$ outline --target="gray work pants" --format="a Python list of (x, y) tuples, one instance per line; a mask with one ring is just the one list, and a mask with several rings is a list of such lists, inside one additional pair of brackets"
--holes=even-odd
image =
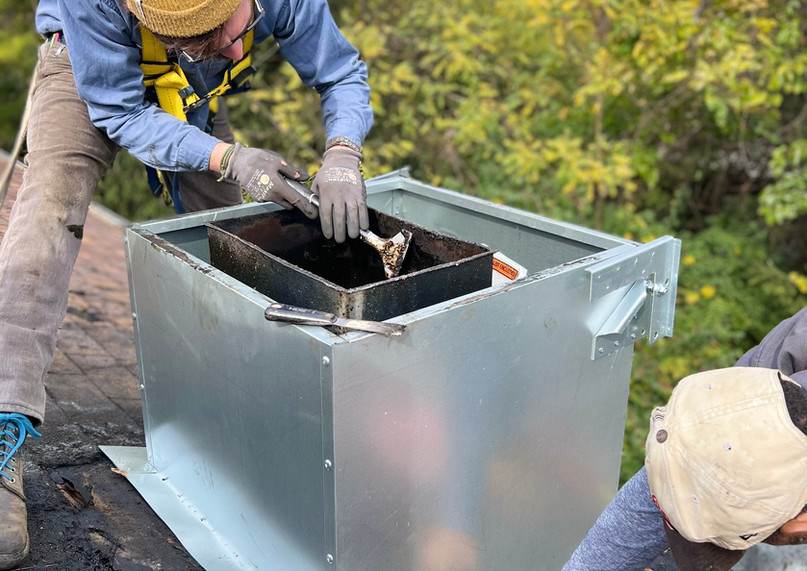
[[(46, 43), (40, 48), (27, 139), (26, 170), (12, 210), (9, 225), (0, 245), (0, 412), (15, 412), (29, 415), (37, 425), (44, 420), (45, 402), (44, 377), (53, 359), (58, 328), (66, 313), (70, 278), (78, 254), (87, 213), (96, 186), (120, 148), (90, 122), (86, 105), (78, 98), (71, 66), (64, 43)], [(241, 201), (240, 189), (234, 184), (216, 183), (214, 173), (183, 173), (181, 187), (189, 196), (182, 196), (187, 211), (236, 204)], [(220, 139), (233, 139), (224, 114), (219, 121)]]

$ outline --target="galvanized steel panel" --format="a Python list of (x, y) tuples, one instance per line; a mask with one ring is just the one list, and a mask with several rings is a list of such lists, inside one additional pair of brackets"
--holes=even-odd
[(590, 333), (584, 320), (589, 310), (588, 280), (582, 265), (555, 276), (535, 277), (505, 291), (467, 298), (453, 306), (448, 305), (409, 324), (401, 341), (371, 336), (334, 349), (334, 414), (338, 568), (353, 570), (392, 569), (423, 569), (422, 554), (442, 530), (451, 529), (464, 533), (464, 541), (476, 547), (480, 570), (559, 569), (617, 487), (632, 351), (630, 347), (597, 362), (590, 361)]
[(136, 341), (139, 347), (140, 367), (149, 460), (175, 490), (223, 535), (231, 549), (250, 562), (273, 561), (277, 569), (302, 569), (318, 565), (325, 544), (322, 451), (323, 439), (320, 351), (329, 352), (301, 328), (285, 328), (282, 335), (271, 336), (272, 325), (264, 319), (265, 298), (256, 304), (254, 293), (237, 283), (223, 284), (214, 278), (217, 271), (181, 253), (165, 241), (152, 235), (148, 241), (133, 230), (128, 237), (130, 260), (136, 265), (131, 277), (136, 304)]

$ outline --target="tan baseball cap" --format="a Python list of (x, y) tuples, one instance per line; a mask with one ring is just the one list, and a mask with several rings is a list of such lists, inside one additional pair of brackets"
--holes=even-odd
[(135, 16), (143, 25), (154, 33), (173, 38), (189, 38), (201, 35), (211, 31), (221, 25), (234, 14), (243, 0), (127, 0), (128, 7)]
[(698, 373), (682, 379), (674, 390), (668, 404), (653, 411), (646, 447), (646, 466), (651, 495), (672, 529), (667, 529), (671, 550), (678, 566), (684, 560), (688, 569), (728, 569), (742, 557), (742, 551), (763, 541), (785, 523), (798, 515), (807, 502), (807, 437), (790, 419), (780, 381), (795, 382), (777, 370), (747, 367), (733, 367)]

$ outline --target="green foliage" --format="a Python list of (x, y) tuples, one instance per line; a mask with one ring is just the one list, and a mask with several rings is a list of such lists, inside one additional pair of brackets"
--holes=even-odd
[(10, 150), (14, 142), (23, 110), (30, 80), (37, 56), (37, 48), (41, 40), (33, 29), (33, 18), (36, 2), (19, 2), (11, 0), (0, 0), (0, 18), (4, 24), (0, 28), (0, 101), (4, 102), (0, 106), (0, 148)]
[[(369, 0), (358, 3), (334, 3), (344, 33), (358, 46), (369, 68), (376, 123), (365, 145), (365, 170), (370, 177), (408, 164), (418, 179), (496, 200), (505, 200), (552, 215), (602, 226), (605, 203), (616, 198), (639, 209), (657, 208), (671, 195), (687, 189), (691, 214), (686, 226), (703, 229), (705, 217), (720, 210), (727, 195), (753, 192), (770, 182), (765, 164), (772, 150), (803, 135), (804, 73), (807, 60), (800, 35), (799, 1), (725, 0), (715, 2), (615, 0), (503, 0), (493, 3), (476, 0), (450, 0), (446, 2)], [(297, 156), (315, 169), (323, 137), (314, 94), (302, 86), (288, 64), (277, 63), (258, 81), (239, 117), (258, 116), (264, 132), (243, 131), (239, 134), (255, 143)]]
[(807, 140), (800, 139), (778, 147), (772, 153), (767, 166), (774, 180), (764, 188), (759, 197), (759, 211), (769, 225), (780, 225), (786, 222), (794, 220), (800, 215), (807, 213), (807, 194), (805, 190), (807, 186)]

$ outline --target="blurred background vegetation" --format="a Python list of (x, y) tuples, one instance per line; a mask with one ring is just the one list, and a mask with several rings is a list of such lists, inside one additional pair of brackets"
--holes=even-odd
[[(474, 0), (331, 0), (331, 8), (345, 35), (358, 47), (369, 68), (376, 122), (364, 148), (367, 178), (409, 165), (416, 179), (642, 242), (667, 234), (683, 239), (674, 336), (651, 346), (640, 343), (636, 346), (622, 466), (623, 481), (641, 465), (649, 409), (665, 402), (677, 379), (700, 370), (731, 365), (777, 323), (807, 303), (807, 241), (804, 223), (807, 210), (807, 125), (805, 4), (795, 0)], [(272, 148), (315, 173), (324, 141), (316, 93), (304, 87), (273, 45), (262, 45), (255, 54), (260, 70), (249, 93), (229, 99), (237, 138), (252, 145)], [(39, 39), (33, 31), (34, 1), (0, 0), (5, 27), (0, 31), (0, 148), (11, 149)], [(123, 152), (95, 195), (98, 201), (133, 221), (171, 216), (172, 211), (149, 192), (140, 164)]]

